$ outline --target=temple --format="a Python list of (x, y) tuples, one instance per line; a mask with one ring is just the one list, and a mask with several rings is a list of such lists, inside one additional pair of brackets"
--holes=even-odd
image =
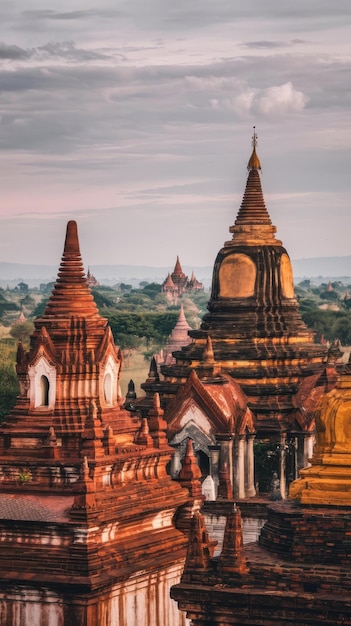
[(169, 597), (169, 586), (178, 581), (185, 557), (185, 535), (172, 524), (175, 513), (189, 502), (189, 492), (169, 477), (166, 470), (172, 454), (165, 435), (166, 424), (156, 393), (146, 419), (125, 411), (119, 391), (121, 352), (115, 345), (108, 322), (99, 313), (85, 278), (80, 252), (76, 222), (69, 221), (62, 260), (54, 288), (43, 315), (36, 319), (28, 353), (20, 343), (17, 354), (17, 372), (20, 384), (20, 394), (14, 407), (0, 427), (0, 540), (0, 623), (15, 626), (32, 623), (48, 626), (113, 626), (117, 624), (132, 626), (153, 626), (156, 622), (165, 626), (182, 626), (186, 621)]
[(99, 283), (95, 276), (90, 272), (90, 268), (89, 267), (87, 273), (86, 277), (86, 281), (87, 285), (91, 288), (95, 287), (99, 287), (100, 284)]
[(203, 291), (204, 287), (202, 283), (197, 280), (193, 271), (190, 279), (185, 274), (182, 269), (178, 256), (177, 255), (176, 263), (173, 272), (169, 273), (162, 285), (162, 292), (166, 293), (169, 300), (176, 302), (181, 295), (196, 291)]
[[(286, 498), (288, 483), (296, 477), (300, 468), (305, 466), (312, 452), (314, 439), (314, 420), (311, 411), (319, 396), (332, 388), (336, 380), (333, 355), (327, 353), (326, 345), (314, 343), (314, 334), (303, 324), (294, 291), (292, 267), (287, 251), (276, 237), (276, 228), (272, 223), (264, 201), (260, 176), (261, 165), (257, 153), (257, 136), (254, 130), (252, 152), (248, 164), (248, 175), (245, 192), (234, 225), (229, 228), (232, 237), (219, 252), (214, 265), (211, 295), (200, 329), (188, 331), (192, 342), (173, 353), (175, 363), (161, 365), (160, 374), (150, 375), (142, 386), (147, 396), (140, 401), (143, 412), (151, 402), (154, 391), (159, 393), (169, 427), (170, 442), (185, 449), (185, 441), (191, 429), (195, 449), (208, 457), (209, 468), (214, 467), (213, 480), (218, 483), (218, 472), (211, 460), (215, 449), (220, 449), (220, 465), (227, 461), (235, 497), (243, 498), (251, 496), (258, 488), (250, 468), (256, 464), (256, 474), (260, 475), (260, 459), (253, 456), (254, 452), (253, 439), (264, 447), (268, 444), (274, 447), (281, 497)], [(246, 401), (246, 409), (253, 413), (253, 427), (240, 428), (241, 418), (230, 424), (219, 426), (208, 406), (205, 390), (228, 389), (228, 376), (233, 379)], [(189, 401), (193, 406), (183, 421), (175, 417), (178, 407), (185, 406), (184, 389), (189, 391)], [(198, 384), (196, 396), (189, 382), (194, 371), (203, 387), (203, 394)], [(267, 491), (267, 485), (258, 486), (262, 491)], [(224, 402), (221, 411), (226, 411)], [(240, 479), (240, 472), (246, 475)]]
[(191, 327), (188, 323), (185, 316), (183, 304), (181, 302), (179, 316), (176, 324), (167, 340), (163, 349), (155, 355), (155, 357), (158, 367), (165, 364), (169, 365), (177, 362), (172, 353), (178, 350), (187, 345), (192, 342), (189, 333)]
[(207, 532), (203, 516), (198, 511), (193, 518), (186, 562), (181, 583), (173, 588), (171, 593), (191, 621), (192, 626), (202, 626), (216, 624), (223, 626), (289, 626), (293, 624), (316, 626), (332, 626), (351, 623), (351, 590), (349, 570), (351, 521), (351, 434), (350, 429), (351, 375), (349, 365), (333, 390), (324, 396), (316, 412), (316, 444), (310, 466), (302, 470), (300, 478), (290, 485), (290, 501), (269, 504), (268, 519), (263, 528), (258, 542), (244, 546), (240, 509), (231, 501), (228, 511), (222, 549), (219, 556), (213, 557), (213, 546)]

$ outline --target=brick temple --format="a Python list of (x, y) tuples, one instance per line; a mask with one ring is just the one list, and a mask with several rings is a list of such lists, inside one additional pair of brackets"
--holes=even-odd
[[(278, 457), (277, 471), (281, 497), (285, 498), (288, 482), (297, 477), (299, 469), (305, 466), (312, 453), (314, 438), (313, 408), (319, 396), (332, 388), (336, 381), (335, 360), (324, 345), (315, 343), (313, 332), (303, 323), (294, 291), (292, 266), (287, 251), (276, 237), (276, 228), (272, 223), (264, 201), (260, 175), (261, 165), (257, 153), (257, 137), (254, 131), (252, 153), (248, 163), (248, 174), (245, 192), (234, 225), (229, 228), (232, 237), (219, 252), (214, 264), (211, 295), (200, 329), (188, 331), (193, 342), (172, 353), (176, 362), (162, 365), (159, 373), (151, 367), (148, 379), (141, 385), (147, 396), (140, 401), (145, 412), (155, 391), (159, 393), (171, 436), (170, 441), (180, 456), (184, 453), (187, 438), (191, 430), (197, 455), (206, 456), (215, 482), (219, 481), (218, 463), (228, 465), (235, 496), (239, 498), (251, 497), (256, 489), (252, 468), (254, 451), (253, 440), (274, 443)], [(246, 400), (246, 407), (241, 409), (244, 413), (248, 408), (253, 414), (253, 429), (246, 426), (241, 413), (233, 415), (234, 419), (218, 420), (208, 404), (206, 390), (219, 399), (227, 397), (229, 392), (220, 393), (220, 388), (228, 390), (228, 376), (235, 380), (237, 400), (242, 407), (242, 393)], [(202, 395), (198, 384), (196, 393), (188, 382), (194, 371), (203, 386)], [(182, 419), (175, 417), (180, 403), (184, 407)], [(226, 400), (218, 411), (227, 412)], [(184, 396), (184, 388), (189, 390), (188, 400)]]
[(196, 277), (193, 270), (190, 278), (184, 273), (178, 256), (177, 257), (173, 272), (168, 274), (162, 285), (162, 292), (166, 294), (168, 298), (171, 302), (177, 302), (178, 298), (187, 293), (195, 292), (204, 290), (204, 286)]
[(243, 545), (241, 512), (233, 501), (228, 501), (228, 510), (222, 550), (219, 556), (213, 558), (213, 543), (209, 539), (203, 516), (197, 512), (193, 518), (186, 563), (181, 583), (173, 588), (171, 593), (191, 621), (192, 626), (270, 626), (331, 626), (351, 624), (351, 582), (350, 578), (351, 536), (351, 431), (350, 421), (351, 401), (351, 370), (349, 365), (345, 373), (341, 375), (334, 390), (323, 397), (316, 413), (316, 444), (310, 466), (301, 471), (301, 477), (290, 485), (290, 500), (268, 505), (268, 521), (263, 528), (258, 542)]
[(169, 587), (179, 580), (185, 556), (186, 537), (172, 524), (175, 513), (189, 501), (189, 492), (170, 479), (166, 471), (172, 452), (165, 437), (166, 423), (156, 394), (147, 419), (142, 420), (125, 410), (118, 390), (122, 355), (115, 345), (108, 322), (99, 313), (86, 281), (81, 258), (76, 223), (69, 221), (63, 255), (55, 286), (42, 316), (36, 319), (28, 353), (19, 345), (17, 356), (17, 371), (20, 383), (20, 394), (13, 409), (0, 427), (0, 623), (9, 626), (146, 626), (183, 626), (185, 619), (169, 596)]

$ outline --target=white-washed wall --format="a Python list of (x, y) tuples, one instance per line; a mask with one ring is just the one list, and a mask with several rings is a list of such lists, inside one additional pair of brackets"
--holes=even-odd
[(170, 587), (179, 582), (183, 567), (183, 562), (162, 571), (149, 574), (140, 572), (123, 583), (115, 585), (93, 598), (89, 598), (89, 609), (85, 610), (88, 598), (81, 596), (73, 597), (72, 601), (63, 595), (53, 592), (48, 588), (43, 587), (36, 589), (30, 586), (10, 585), (5, 588), (3, 583), (0, 588), (0, 626), (185, 626), (189, 623), (184, 614), (178, 610), (177, 603), (170, 598)]

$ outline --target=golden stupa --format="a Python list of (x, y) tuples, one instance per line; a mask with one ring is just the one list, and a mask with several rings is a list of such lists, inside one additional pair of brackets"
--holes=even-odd
[(322, 398), (316, 413), (316, 443), (311, 462), (311, 466), (300, 470), (300, 478), (290, 485), (289, 497), (300, 500), (301, 504), (326, 505), (351, 506), (351, 367), (349, 363), (345, 372), (339, 379), (336, 387)]

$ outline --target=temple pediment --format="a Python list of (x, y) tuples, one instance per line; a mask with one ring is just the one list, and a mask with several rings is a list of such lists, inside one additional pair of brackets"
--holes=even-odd
[(169, 437), (185, 428), (191, 422), (208, 436), (219, 433), (236, 433), (248, 431), (254, 432), (253, 418), (251, 412), (247, 407), (245, 395), (235, 381), (229, 376), (218, 377), (212, 381), (201, 381), (193, 370), (186, 384), (179, 392), (170, 406), (167, 415)]

